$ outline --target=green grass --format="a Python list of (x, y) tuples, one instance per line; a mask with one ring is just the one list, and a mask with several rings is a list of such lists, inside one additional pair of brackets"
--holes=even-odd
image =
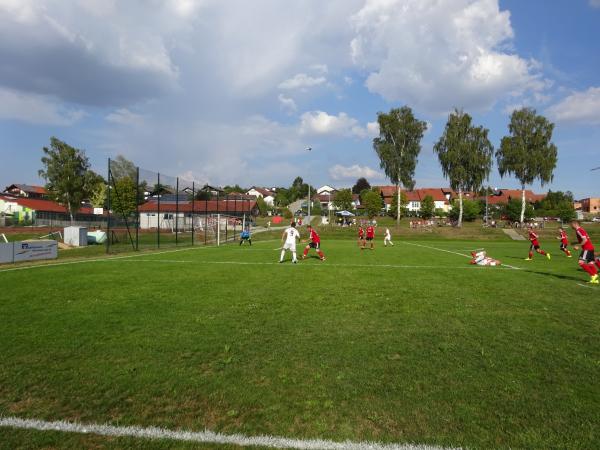
[[(600, 420), (600, 288), (579, 286), (588, 279), (575, 262), (558, 253), (556, 242), (546, 241), (554, 259), (538, 258), (526, 263), (528, 244), (498, 237), (478, 241), (417, 236), (405, 240), (395, 236), (396, 247), (359, 251), (353, 238), (354, 231), (323, 230), (326, 263), (313, 258), (296, 264), (277, 264), (279, 241), (259, 240), (252, 246), (200, 247), (183, 251), (62, 266), (0, 272), (2, 330), (0, 334), (0, 415), (201, 430), (281, 435), (290, 437), (410, 442), (483, 448), (594, 448), (600, 438), (597, 425)], [(59, 447), (64, 448), (172, 448), (173, 443), (0, 429), (0, 441), (5, 448)], [(466, 257), (421, 246), (467, 254), (468, 249), (485, 247), (490, 255), (520, 269), (471, 267)], [(274, 231), (261, 239), (281, 234)]]

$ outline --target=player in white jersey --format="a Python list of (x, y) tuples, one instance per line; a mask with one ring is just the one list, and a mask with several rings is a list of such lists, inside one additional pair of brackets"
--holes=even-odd
[(288, 228), (286, 228), (282, 235), (282, 242), (283, 244), (279, 263), (283, 263), (284, 258), (286, 250), (292, 251), (292, 261), (295, 265), (297, 263), (296, 244), (296, 239), (300, 239), (300, 235), (296, 227), (296, 223), (292, 222)]
[(394, 246), (394, 244), (391, 239), (391, 234), (389, 228), (386, 228), (385, 232), (384, 241), (384, 246), (387, 246), (388, 242), (391, 246)]

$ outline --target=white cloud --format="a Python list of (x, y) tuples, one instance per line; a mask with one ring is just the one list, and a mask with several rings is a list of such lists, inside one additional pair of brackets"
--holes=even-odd
[(278, 97), (282, 110), (289, 114), (293, 113), (297, 111), (297, 106), (295, 102), (292, 98), (286, 97), (282, 94), (279, 94)]
[(143, 124), (144, 118), (142, 115), (131, 112), (128, 108), (120, 108), (107, 115), (105, 119), (109, 122), (121, 125), (130, 126), (137, 126)]
[(508, 11), (500, 11), (497, 0), (367, 0), (363, 8), (351, 18), (356, 34), (350, 45), (354, 63), (370, 72), (366, 84), (370, 91), (379, 94), (389, 101), (403, 101), (432, 112), (445, 112), (455, 107), (482, 109), (490, 108), (501, 97), (521, 94), (529, 89), (538, 90), (545, 86), (536, 73), (539, 66), (535, 61), (526, 60), (509, 51), (508, 47), (514, 35)]
[(62, 126), (69, 126), (74, 124), (85, 116), (84, 111), (78, 109), (66, 108), (60, 103), (50, 97), (27, 93), (20, 92), (0, 87), (0, 119), (11, 119), (23, 121), (35, 124)]
[(311, 111), (302, 114), (300, 126), (299, 130), (301, 134), (312, 135), (332, 135), (350, 137), (364, 138), (368, 137), (373, 130), (373, 125), (370, 129), (366, 129), (359, 124), (358, 120), (353, 118), (342, 112), (335, 116), (322, 111)]
[(318, 73), (327, 74), (328, 72), (328, 66), (325, 64), (313, 64), (310, 66), (311, 70), (312, 70)]
[(558, 122), (568, 123), (600, 125), (600, 87), (591, 87), (587, 90), (582, 92), (574, 92), (558, 103), (548, 108), (546, 112), (552, 119)]
[(337, 164), (329, 169), (329, 174), (332, 179), (337, 181), (344, 180), (350, 180), (357, 179), (361, 177), (373, 179), (383, 179), (384, 175), (377, 171), (367, 166), (354, 165), (350, 166), (345, 166)]
[(590, 6), (596, 8), (600, 8), (600, 0), (589, 0), (589, 2)]
[(368, 122), (367, 125), (367, 131), (368, 135), (372, 137), (376, 137), (379, 135), (380, 131), (379, 123), (375, 121), (376, 122)]
[(311, 87), (317, 86), (323, 84), (327, 81), (325, 77), (321, 76), (317, 77), (313, 77), (308, 75), (304, 73), (300, 73), (295, 75), (295, 76), (280, 83), (278, 86), (281, 89), (289, 90), (294, 89), (305, 89)]

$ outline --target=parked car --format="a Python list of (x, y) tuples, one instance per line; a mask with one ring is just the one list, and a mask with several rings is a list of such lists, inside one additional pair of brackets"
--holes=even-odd
[(600, 216), (596, 217), (595, 216), (592, 220), (592, 222), (600, 222)]

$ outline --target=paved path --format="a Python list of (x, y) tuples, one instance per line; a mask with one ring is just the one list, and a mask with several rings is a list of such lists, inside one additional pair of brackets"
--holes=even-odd
[(514, 240), (523, 241), (527, 240), (526, 239), (526, 238), (521, 235), (516, 231), (513, 229), (503, 229), (503, 232)]

